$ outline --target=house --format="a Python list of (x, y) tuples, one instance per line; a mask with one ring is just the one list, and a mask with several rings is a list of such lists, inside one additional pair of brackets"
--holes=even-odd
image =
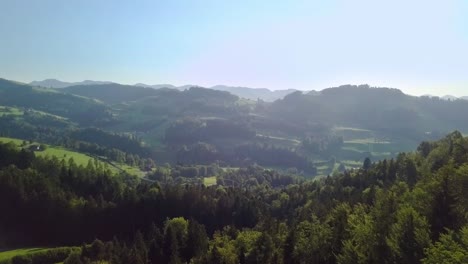
[(29, 150), (34, 152), (37, 151), (43, 151), (45, 150), (41, 145), (33, 144), (28, 147)]

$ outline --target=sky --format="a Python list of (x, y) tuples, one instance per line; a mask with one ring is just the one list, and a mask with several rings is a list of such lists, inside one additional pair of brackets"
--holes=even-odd
[(207, 87), (219, 84), (277, 89), (319, 90), (344, 84), (368, 84), (372, 86), (398, 88), (409, 94), (418, 95), (422, 94), (468, 96), (468, 0), (311, 0), (305, 1), (261, 0), (169, 0), (165, 1), (73, 0), (0, 0), (0, 77), (25, 82), (54, 78), (65, 81), (97, 80), (123, 83), (172, 84), (176, 85), (193, 84)]

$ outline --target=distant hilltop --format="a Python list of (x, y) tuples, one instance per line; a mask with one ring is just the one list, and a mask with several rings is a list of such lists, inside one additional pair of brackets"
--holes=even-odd
[(113, 82), (99, 81), (85, 80), (81, 82), (65, 82), (55, 79), (46, 79), (42, 81), (33, 81), (29, 83), (29, 85), (36, 86), (38, 86), (48, 88), (63, 88), (71, 86), (80, 85), (89, 85), (104, 84), (108, 84)]
[[(234, 95), (251, 100), (257, 100), (259, 99), (268, 102), (273, 102), (295, 92), (298, 92), (311, 95), (317, 95), (321, 92), (313, 90), (307, 91), (302, 91), (295, 89), (272, 90), (265, 88), (258, 88), (244, 87), (221, 85), (216, 85), (209, 87), (203, 87), (205, 88), (222, 91), (226, 91)], [(55, 79), (47, 79), (42, 81), (33, 81), (28, 84), (32, 86), (38, 86), (48, 88), (65, 88), (73, 86), (95, 85), (112, 84), (118, 84), (110, 81), (100, 81), (86, 80), (79, 82), (66, 82)], [(174, 89), (182, 91), (189, 89), (192, 87), (201, 87), (201, 86), (189, 84), (187, 85), (177, 86), (170, 84), (158, 84), (150, 85), (142, 83), (137, 83), (131, 86), (158, 89), (166, 88), (170, 89)], [(468, 96), (457, 97), (452, 95), (439, 96), (435, 96), (428, 94), (421, 96), (426, 97), (437, 97), (446, 100), (454, 101), (459, 99), (468, 100)], [(336, 88), (346, 88), (350, 85), (344, 85)]]
[[(268, 102), (272, 102), (276, 100), (284, 98), (285, 96), (298, 90), (293, 89), (277, 90), (272, 91), (266, 88), (235, 87), (233, 86), (219, 85), (210, 87), (206, 87), (206, 88), (223, 91), (226, 91), (243, 98), (254, 100), (260, 99)], [(37, 86), (49, 88), (64, 88), (73, 86), (84, 85), (90, 85), (111, 84), (115, 82), (103, 81), (97, 81), (87, 80), (80, 82), (66, 82), (55, 79), (47, 79), (42, 81), (34, 81), (28, 84), (33, 86)], [(181, 90), (183, 91), (192, 87), (200, 87), (197, 85), (190, 85), (176, 86), (169, 84), (160, 84), (150, 85), (142, 83), (138, 83), (133, 86), (157, 89), (165, 88)]]
[(464, 96), (458, 97), (451, 95), (438, 96), (434, 96), (429, 94), (426, 94), (421, 96), (430, 97), (437, 97), (444, 100), (449, 100), (451, 101), (460, 99), (464, 100), (468, 100), (468, 96)]

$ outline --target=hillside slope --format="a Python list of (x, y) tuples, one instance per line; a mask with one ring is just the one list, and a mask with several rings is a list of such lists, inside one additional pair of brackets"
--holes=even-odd
[(154, 96), (160, 94), (159, 90), (154, 89), (150, 88), (146, 88), (137, 86), (123, 85), (113, 83), (109, 84), (87, 85), (70, 86), (59, 90), (68, 93), (97, 99), (101, 101), (109, 104), (113, 104), (128, 101), (132, 101), (146, 97)]
[(449, 101), (438, 98), (408, 96), (397, 89), (381, 88), (372, 88), (366, 85), (358, 86), (347, 85), (323, 90), (318, 94), (303, 94), (299, 92), (288, 95), (284, 99), (276, 101), (265, 111), (269, 115), (299, 123), (305, 122), (357, 127), (379, 131), (386, 134), (403, 135), (417, 139), (427, 132), (447, 132), (454, 129), (468, 130), (468, 116), (464, 113), (468, 112), (468, 101), (462, 100)]
[(0, 79), (0, 105), (21, 107), (26, 108), (30, 108), (52, 114), (69, 118), (73, 121), (84, 124), (95, 124), (98, 122), (102, 124), (112, 120), (112, 116), (109, 111), (109, 108), (104, 104), (92, 99), (56, 91), (52, 89), (38, 88), (3, 79)]

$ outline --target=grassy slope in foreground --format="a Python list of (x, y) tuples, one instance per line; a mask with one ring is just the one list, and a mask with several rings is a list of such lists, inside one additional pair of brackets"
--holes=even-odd
[[(43, 157), (48, 156), (52, 157), (53, 155), (59, 159), (63, 159), (67, 162), (71, 157), (77, 165), (87, 166), (89, 161), (94, 161), (94, 157), (90, 156), (86, 154), (65, 149), (60, 147), (47, 145), (46, 144), (47, 148), (43, 151), (36, 151), (35, 155)], [(129, 174), (138, 176), (142, 177), (145, 173), (138, 168), (129, 166), (124, 164), (118, 164), (113, 161), (111, 166), (105, 162), (99, 160), (98, 162), (107, 167), (111, 170), (115, 172), (125, 171)], [(0, 143), (7, 143), (11, 142), (20, 148), (23, 144), (24, 140), (4, 137), (0, 137)], [(27, 141), (27, 145), (23, 146), (26, 148), (31, 145), (38, 145), (41, 143), (34, 142), (31, 144)]]
[[(34, 153), (38, 156), (54, 156), (58, 158), (67, 160), (73, 158), (76, 164), (86, 166), (90, 160), (94, 160), (94, 158), (85, 154), (68, 150), (63, 148), (46, 145), (48, 147), (43, 151), (37, 151)], [(0, 137), (0, 143), (7, 143), (11, 142), (19, 147), (23, 145), (23, 140), (17, 139), (12, 138)], [(40, 144), (35, 142), (30, 145), (28, 141), (26, 148), (31, 145)]]
[[(52, 261), (51, 263), (64, 263), (56, 261), (63, 261), (66, 257), (72, 251), (78, 251), (82, 250), (78, 247), (64, 247), (48, 248), (36, 247), (34, 248), (29, 248), (7, 249), (0, 249), (0, 264), (11, 264), (14, 257), (19, 256), (28, 256), (33, 259), (33, 263), (48, 263), (47, 261)], [(48, 255), (48, 260), (44, 260), (44, 254)], [(50, 259), (50, 258), (56, 259), (53, 261)]]
[(15, 256), (31, 254), (48, 250), (45, 248), (25, 248), (21, 249), (9, 250), (0, 252), (0, 261), (8, 260), (14, 257)]

